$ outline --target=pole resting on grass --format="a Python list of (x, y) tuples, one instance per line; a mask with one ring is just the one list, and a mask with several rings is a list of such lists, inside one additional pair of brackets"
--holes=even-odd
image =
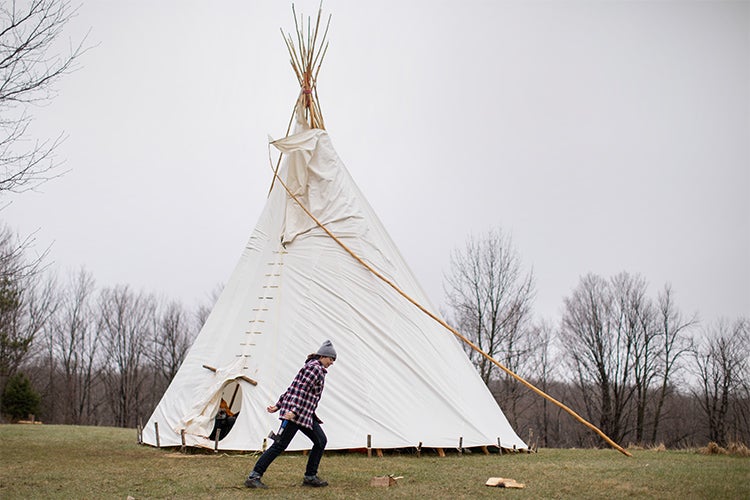
[(565, 411), (578, 421), (600, 436), (605, 442), (618, 451), (627, 456), (632, 457), (630, 453), (617, 444), (602, 431), (565, 405), (539, 389), (500, 363), (440, 318), (412, 298), (386, 277), (372, 267), (355, 253), (316, 218), (291, 190), (279, 176), (278, 171), (274, 171), (274, 176), (284, 188), (287, 193), (308, 216), (330, 237), (345, 251), (364, 267), (424, 313), (437, 322), (469, 346), (475, 351), (522, 384), (537, 394), (551, 402)]
[[(317, 93), (317, 76), (328, 46), (326, 38), (330, 21), (330, 16), (319, 40), (322, 9), (319, 9), (314, 31), (310, 32), (310, 19), (308, 18), (307, 37), (298, 24), (296, 13), (293, 8), (297, 38), (297, 46), (291, 36), (283, 36), (291, 58), (291, 62), (301, 88), (301, 92), (293, 110), (287, 130), (288, 137), (295, 111), (302, 107), (309, 126), (313, 129), (325, 129)], [(316, 218), (289, 188), (278, 173), (283, 154), (279, 156), (275, 167), (271, 164), (273, 175), (269, 196), (277, 179), (291, 198), (320, 228), (359, 263), (402, 296), (469, 346), (509, 375), (533, 391), (564, 410), (580, 422), (595, 432), (611, 446), (627, 456), (632, 456), (592, 424), (588, 422), (574, 411), (537, 388), (501, 364), (441, 319), (412, 298), (387, 278), (368, 264), (348, 247)], [(370, 437), (368, 434), (368, 456), (371, 455)], [(209, 370), (213, 368), (205, 365)]]

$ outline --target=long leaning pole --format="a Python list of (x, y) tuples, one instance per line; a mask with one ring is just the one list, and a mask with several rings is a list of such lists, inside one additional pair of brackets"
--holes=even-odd
[[(423, 306), (402, 290), (394, 283), (363, 260), (316, 218), (288, 187), (279, 174), (282, 153), (274, 169), (272, 164), (273, 178), (269, 195), (277, 179), (287, 193), (314, 222), (346, 252), (378, 278), (419, 309), (500, 369), (531, 390), (567, 412), (575, 419), (596, 433), (610, 446), (628, 457), (633, 456), (607, 436), (604, 432), (586, 420), (573, 410), (541, 390), (500, 363), (439, 317)], [(300, 48), (299, 53), (295, 50), (292, 38), (284, 37), (291, 57), (291, 63), (302, 89), (292, 115), (293, 116), (300, 105), (308, 109), (311, 128), (324, 128), (320, 108), (317, 102), (316, 81), (327, 47), (326, 38), (330, 16), (320, 43), (322, 54), (316, 54), (316, 41), (318, 37), (322, 7), (318, 12), (317, 20), (314, 31), (310, 32), (309, 20), (307, 42), (304, 33), (304, 29), (300, 29), (293, 6), (291, 7), (295, 16), (295, 27)], [(287, 137), (291, 126), (291, 118), (287, 133)]]
[(274, 176), (285, 189), (287, 193), (316, 224), (343, 249), (358, 262), (412, 304), (449, 331), (469, 346), (475, 351), (522, 384), (534, 392), (561, 408), (578, 421), (596, 433), (608, 444), (613, 448), (627, 456), (632, 457), (630, 453), (615, 442), (602, 431), (586, 420), (573, 410), (535, 386), (503, 365), (439, 317), (423, 306), (386, 277), (379, 272), (362, 259), (316, 218), (288, 187), (279, 175), (278, 171), (274, 171)]

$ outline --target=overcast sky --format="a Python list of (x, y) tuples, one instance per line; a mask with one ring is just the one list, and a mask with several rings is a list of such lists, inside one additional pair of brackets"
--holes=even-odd
[[(533, 268), (537, 286), (536, 315), (557, 322), (563, 302), (586, 272), (608, 277), (622, 271), (644, 275), (653, 297), (669, 281), (684, 313), (698, 312), (703, 320), (750, 315), (750, 2), (612, 1), (392, 1), (362, 2), (325, 0), (323, 11), (332, 14), (329, 49), (317, 83), (322, 109), (334, 146), (433, 301), (440, 306), (452, 249), (463, 247), (468, 236), (497, 228), (509, 233), (526, 269)], [(102, 286), (120, 284), (184, 301), (189, 307), (206, 300), (217, 284), (226, 282), (260, 214), (271, 179), (266, 136), (283, 137), (298, 90), (279, 29), (294, 30), (290, 4), (280, 0), (195, 1), (88, 1), (66, 31), (75, 42), (88, 32), (89, 50), (78, 71), (63, 79), (57, 99), (35, 111), (34, 137), (68, 136), (57, 152), (69, 172), (32, 193), (15, 196), (0, 217), (23, 235), (35, 231), (38, 251), (51, 245), (51, 256), (62, 273), (85, 266)], [(295, 1), (297, 12), (315, 16), (319, 0)]]

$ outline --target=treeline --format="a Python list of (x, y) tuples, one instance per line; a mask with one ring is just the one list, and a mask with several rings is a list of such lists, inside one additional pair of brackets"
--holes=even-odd
[[(624, 272), (610, 278), (585, 275), (564, 302), (559, 324), (540, 323), (533, 316), (533, 275), (523, 272), (507, 238), (492, 232), (487, 238), (470, 241), (464, 254), (457, 252), (453, 264), (454, 273), (447, 277), (450, 315), (457, 327), (496, 359), (578, 413), (621, 444), (692, 446), (708, 443), (750, 442), (750, 324), (745, 318), (702, 325), (694, 316), (685, 317), (678, 309), (669, 285), (651, 298), (644, 278)], [(0, 411), (7, 420), (26, 417), (29, 412), (48, 423), (134, 427), (147, 420), (181, 364), (216, 299), (217, 293), (192, 310), (180, 303), (130, 289), (127, 285), (100, 288), (86, 269), (62, 278), (43, 271), (40, 260), (27, 261), (28, 248), (7, 228), (0, 230), (0, 394)], [(472, 352), (477, 368), (516, 431), (534, 447), (584, 447), (602, 445), (600, 439), (552, 403), (531, 392)]]
[[(25, 418), (28, 409), (39, 419), (49, 423), (134, 427), (147, 419), (176, 372), (211, 309), (214, 298), (207, 297), (207, 303), (192, 310), (180, 303), (133, 290), (126, 285), (98, 288), (93, 276), (84, 269), (62, 278), (44, 271), (41, 259), (27, 261), (28, 246), (6, 227), (0, 230), (0, 395), (0, 412), (6, 418)], [(40, 395), (38, 406), (27, 408), (23, 404), (24, 398), (33, 398)], [(27, 380), (34, 390), (29, 395)], [(8, 386), (16, 391), (8, 396)]]
[[(644, 445), (691, 446), (712, 441), (724, 445), (732, 441), (750, 443), (750, 326), (748, 318), (720, 319), (709, 323), (681, 314), (668, 284), (652, 297), (643, 277), (625, 272), (611, 277), (586, 275), (564, 301), (560, 320), (553, 325), (534, 317), (533, 304), (535, 282), (533, 273), (524, 271), (509, 238), (498, 229), (480, 237), (469, 237), (464, 249), (454, 251), (445, 284), (449, 320), (484, 351), (549, 394), (573, 408), (616, 441)], [(0, 420), (24, 418), (30, 413), (49, 423), (134, 426), (148, 417), (179, 367), (212, 306), (212, 298), (192, 309), (180, 303), (123, 286), (99, 287), (86, 269), (64, 278), (44, 271), (46, 255), (30, 258), (33, 236), (21, 241), (8, 227), (0, 227)], [(0, 35), (0, 50), (6, 63), (0, 69), (0, 109), (5, 119), (0, 124), (0, 212), (8, 193), (20, 194), (60, 175), (54, 153), (61, 139), (40, 140), (30, 135), (33, 106), (51, 101), (57, 81), (71, 70), (86, 51), (85, 43), (55, 43), (76, 11), (67, 1), (43, 0), (0, 10), (6, 28)], [(514, 427), (533, 446), (587, 446), (600, 444), (599, 439), (547, 400), (534, 395), (473, 351), (467, 351)]]
[[(454, 252), (446, 284), (452, 322), (483, 350), (557, 400), (562, 401), (618, 443), (678, 447), (715, 442), (720, 445), (750, 442), (750, 322), (748, 318), (720, 319), (712, 323), (702, 323), (696, 315), (685, 316), (677, 306), (671, 285), (666, 285), (654, 296), (650, 295), (647, 282), (642, 276), (625, 272), (607, 278), (592, 273), (583, 277), (563, 302), (561, 319), (556, 325), (538, 321), (533, 315), (534, 276), (524, 270), (508, 236), (498, 229), (480, 237), (470, 237), (465, 247)], [(601, 443), (600, 439), (549, 401), (529, 392), (514, 378), (497, 369), (473, 351), (467, 350), (513, 426), (523, 437), (544, 446), (588, 446)]]

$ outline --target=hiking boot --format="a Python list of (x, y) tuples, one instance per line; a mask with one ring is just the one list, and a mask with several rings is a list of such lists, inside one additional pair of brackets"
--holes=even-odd
[(261, 478), (258, 476), (249, 476), (244, 483), (246, 487), (251, 488), (266, 489), (268, 486), (261, 482)]
[(302, 486), (323, 487), (328, 486), (328, 482), (319, 478), (316, 474), (315, 476), (304, 476)]

